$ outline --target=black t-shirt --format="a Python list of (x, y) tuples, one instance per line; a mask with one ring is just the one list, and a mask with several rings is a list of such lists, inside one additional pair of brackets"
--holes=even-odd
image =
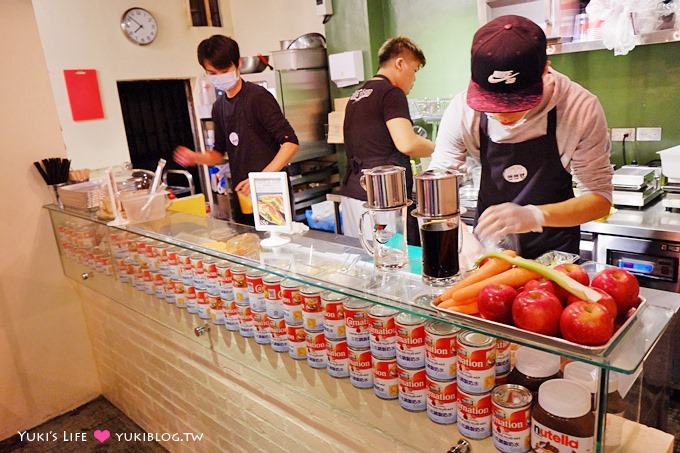
[(276, 100), (266, 88), (244, 80), (242, 88), (236, 96), (229, 98), (223, 93), (219, 95), (212, 108), (212, 117), (215, 123), (215, 150), (228, 154), (233, 186), (248, 178), (248, 172), (259, 172), (274, 158), (283, 143), (288, 142), (299, 144), (298, 139), (293, 129), (284, 116)]
[(412, 185), (412, 174), (409, 158), (398, 150), (390, 135), (386, 122), (395, 118), (405, 118), (411, 120), (406, 96), (401, 89), (392, 85), (388, 80), (382, 78), (377, 80), (370, 80), (352, 94), (346, 108), (343, 129), (345, 149), (347, 156), (347, 173), (341, 193), (346, 196), (366, 201), (366, 191), (358, 184), (362, 169), (372, 168), (381, 165), (399, 165), (406, 168), (407, 186), (409, 198)]

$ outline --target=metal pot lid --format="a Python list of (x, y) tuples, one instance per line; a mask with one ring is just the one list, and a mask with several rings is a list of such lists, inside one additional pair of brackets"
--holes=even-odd
[(427, 217), (445, 217), (457, 215), (459, 212), (459, 196), (458, 191), (459, 179), (463, 174), (452, 170), (428, 170), (415, 176), (416, 195), (417, 205), (413, 215)]

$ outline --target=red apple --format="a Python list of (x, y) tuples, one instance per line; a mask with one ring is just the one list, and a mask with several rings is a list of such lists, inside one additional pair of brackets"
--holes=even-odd
[(640, 301), (639, 296), (639, 284), (636, 277), (627, 270), (614, 267), (607, 267), (596, 274), (593, 278), (591, 284), (592, 287), (601, 289), (612, 296), (617, 305), (617, 312), (621, 314), (626, 313), (632, 308), (637, 307)]
[(576, 301), (565, 308), (562, 313), (560, 319), (560, 329), (563, 338), (569, 341), (583, 345), (594, 346), (601, 345), (607, 342), (612, 336), (614, 332), (614, 318), (604, 305), (597, 303), (592, 303), (584, 301)]
[(506, 284), (489, 284), (480, 291), (477, 302), (480, 315), (482, 318), (508, 324), (512, 324), (512, 307), (513, 301), (517, 295), (517, 291), (512, 287)]
[[(554, 270), (563, 273), (578, 282), (586, 286), (588, 286), (590, 282), (589, 276), (586, 270), (580, 265), (573, 263), (563, 263), (554, 267)], [(556, 285), (557, 289), (557, 294), (562, 301), (566, 302), (570, 294), (568, 291)]]
[(533, 289), (531, 290), (526, 290), (518, 294), (512, 305), (512, 316), (515, 326), (529, 331), (547, 335), (557, 335), (559, 330), (559, 321), (562, 310), (562, 305), (559, 299), (553, 294), (545, 290), (539, 289)]
[[(591, 288), (596, 291), (603, 296), (597, 302), (605, 306), (610, 313), (616, 318), (618, 315), (618, 308), (616, 303), (612, 297), (607, 293), (601, 289), (596, 287)], [(568, 305), (581, 300), (577, 296), (570, 294), (567, 300)]]
[(565, 274), (584, 285), (588, 286), (590, 282), (590, 279), (587, 272), (581, 265), (574, 263), (563, 263), (554, 267), (554, 270), (561, 272)]
[(537, 289), (542, 289), (547, 291), (555, 295), (559, 298), (561, 302), (565, 302), (567, 297), (568, 293), (552, 281), (546, 278), (538, 278), (540, 279), (529, 280), (524, 286), (524, 290)]

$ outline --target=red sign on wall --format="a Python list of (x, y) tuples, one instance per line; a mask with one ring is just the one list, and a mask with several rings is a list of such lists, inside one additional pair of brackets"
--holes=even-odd
[(97, 72), (93, 69), (76, 69), (74, 70), (64, 70), (65, 81), (71, 109), (73, 120), (77, 121), (104, 118), (103, 109), (98, 85)]

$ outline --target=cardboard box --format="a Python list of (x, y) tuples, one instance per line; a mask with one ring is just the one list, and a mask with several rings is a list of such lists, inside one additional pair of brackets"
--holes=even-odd
[(343, 111), (344, 111), (349, 100), (349, 97), (344, 97), (342, 98), (338, 98), (334, 99), (334, 110), (338, 112)]
[(344, 143), (343, 128), (345, 114), (344, 111), (337, 111), (335, 112), (330, 112), (328, 115), (328, 135), (327, 142), (331, 144), (340, 144)]

